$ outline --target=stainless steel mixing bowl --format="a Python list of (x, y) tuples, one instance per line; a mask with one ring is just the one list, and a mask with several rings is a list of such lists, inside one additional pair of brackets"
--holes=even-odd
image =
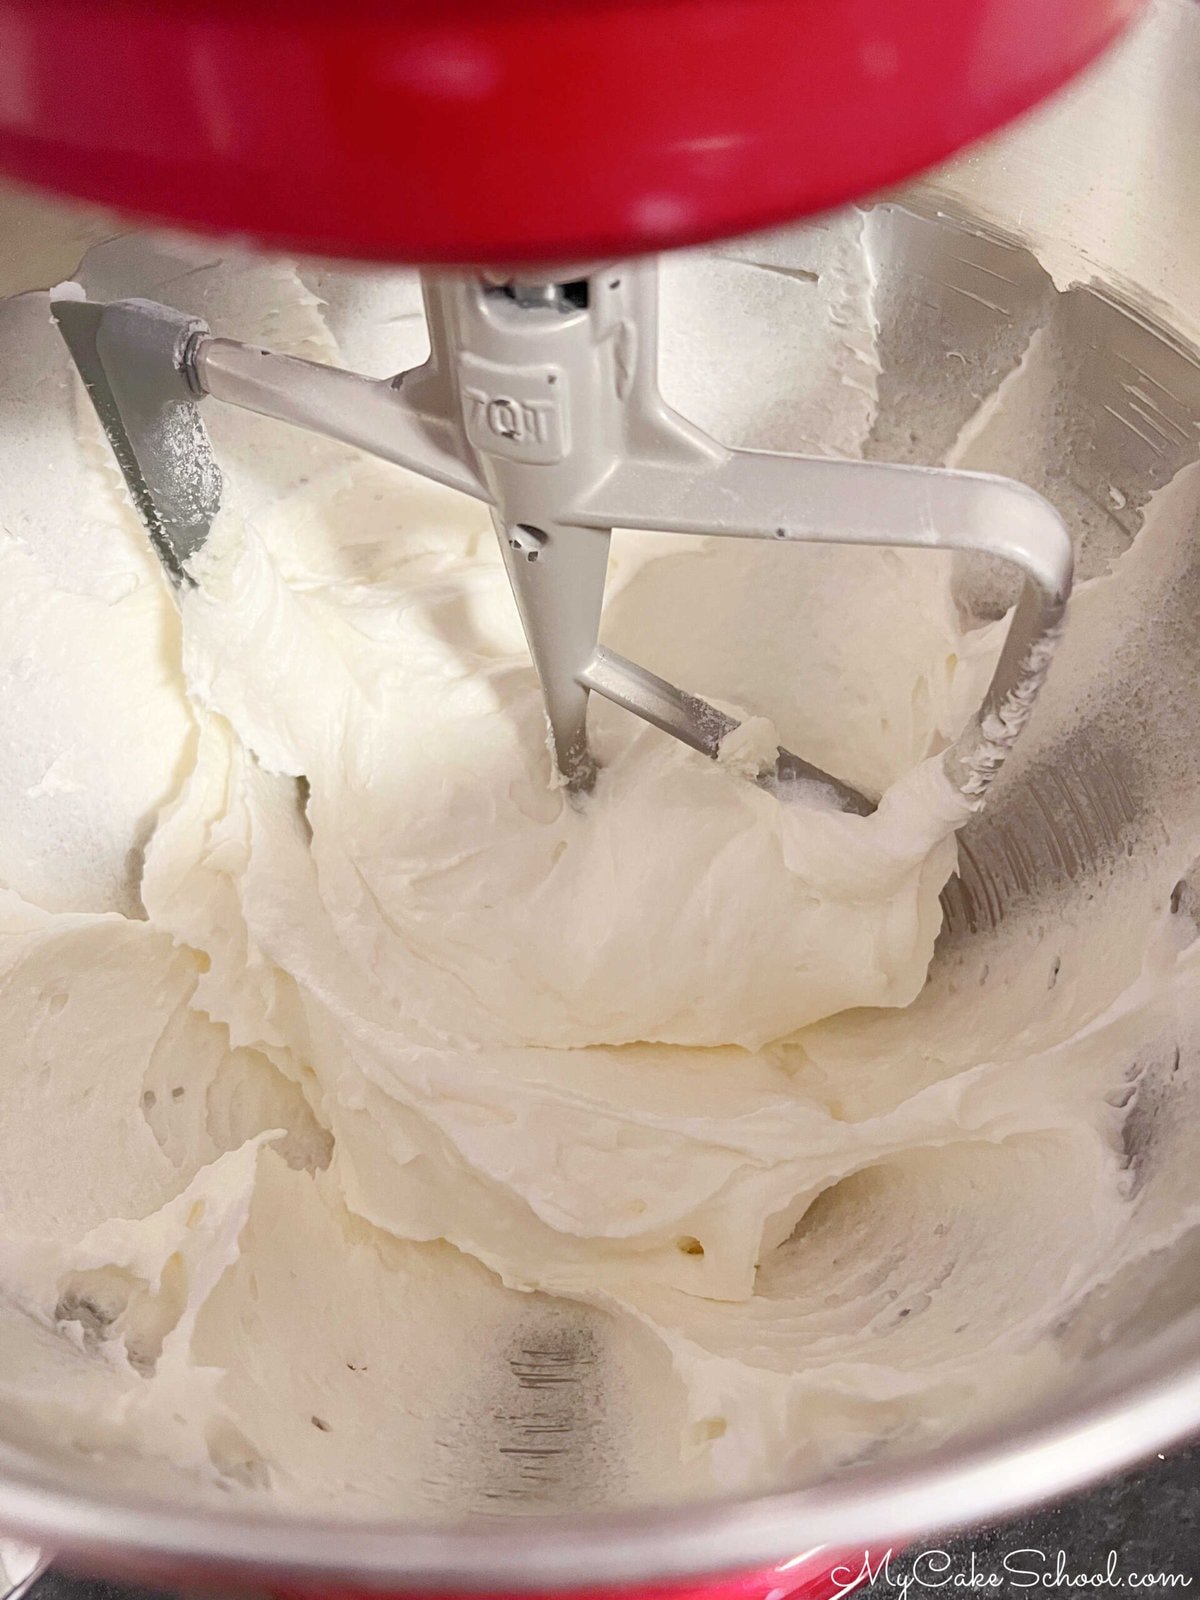
[[(368, 1524), (328, 1515), (297, 1521), (239, 1505), (222, 1514), (113, 1485), (95, 1462), (51, 1463), (15, 1446), (0, 1446), (0, 1528), (91, 1567), (164, 1581), (514, 1590), (636, 1582), (764, 1565), (811, 1548), (874, 1545), (1000, 1514), (1107, 1474), (1200, 1428), (1200, 1245), (1188, 1234), (1063, 1332), (1077, 1359), (1054, 1396), (1014, 1407), (1005, 1425), (748, 1499), (604, 1511), (588, 1488), (620, 1476), (619, 1441), (602, 1425), (607, 1364), (593, 1360), (595, 1333), (582, 1313), (536, 1307), (495, 1382), (504, 1423), (482, 1428), (463, 1479), (488, 1486), (489, 1515), (448, 1495), (444, 1522)], [(1170, 514), (1200, 527), (1200, 484), (1184, 470), (1200, 456), (1200, 9), (1190, 0), (1161, 0), (1110, 57), (1048, 109), (869, 210), (864, 228), (876, 275), (881, 409), (867, 451), (881, 457), (937, 462), (953, 446), (968, 463), (1007, 471), (1041, 489), (1072, 521), (1086, 578), (1136, 540), (1149, 510), (1171, 494)], [(1033, 726), (986, 813), (967, 829), (933, 972), (977, 985), (985, 1003), (1002, 953), (1023, 941), (1052, 941), (1055, 920), (1129, 873), (1150, 873), (1179, 917), (1192, 918), (1200, 899), (1185, 857), (1200, 805), (1200, 540), (1195, 564), (1107, 660), (1082, 653), (1053, 679)], [(6, 203), (11, 249), (0, 286), (7, 292), (60, 279), (108, 223), (14, 199)], [(1024, 428), (961, 430), (1002, 384), (1016, 385)], [(1156, 1120), (1133, 1104), (1127, 1126), (1130, 1164), (1147, 1159)], [(983, 615), (997, 612), (1005, 596), (964, 572), (962, 598)], [(1187, 1071), (1156, 1089), (1159, 1126), (1189, 1082)]]

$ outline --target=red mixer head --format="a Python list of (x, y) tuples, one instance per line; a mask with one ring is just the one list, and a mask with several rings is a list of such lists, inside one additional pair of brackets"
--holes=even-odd
[(752, 229), (845, 201), (927, 165), (1038, 101), (1094, 56), (1137, 8), (1138, 0), (439, 0), (0, 0), (0, 170), (43, 186), (189, 225), (322, 253), (413, 262), (551, 261), (671, 247)]

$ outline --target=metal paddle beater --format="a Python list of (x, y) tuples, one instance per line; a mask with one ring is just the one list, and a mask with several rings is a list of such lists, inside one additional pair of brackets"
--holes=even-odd
[[(598, 643), (611, 533), (616, 527), (695, 535), (969, 551), (1004, 560), (1019, 569), (1024, 584), (983, 706), (943, 756), (949, 778), (969, 800), (978, 803), (1024, 726), (1056, 646), (1072, 575), (1072, 549), (1063, 521), (1045, 500), (1022, 483), (983, 474), (725, 448), (667, 407), (657, 387), (656, 265), (642, 260), (544, 279), (425, 274), (423, 282), (432, 353), (423, 365), (387, 382), (213, 336), (204, 322), (144, 299), (94, 303), (59, 289), (52, 309), (163, 565), (177, 586), (192, 582), (187, 564), (204, 543), (220, 503), (222, 480), (198, 407), (206, 396), (334, 437), (481, 500), (489, 506), (544, 698), (558, 767), (571, 788), (587, 790), (595, 777), (586, 724), (589, 694), (601, 694), (711, 758), (738, 723), (724, 712)], [(783, 749), (767, 783), (802, 779), (830, 786), (842, 808), (868, 814), (872, 801)]]

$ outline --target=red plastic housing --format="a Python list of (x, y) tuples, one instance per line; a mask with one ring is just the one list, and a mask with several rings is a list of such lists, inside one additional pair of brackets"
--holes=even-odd
[(207, 230), (325, 254), (416, 262), (568, 261), (682, 245), (791, 218), (869, 191), (929, 164), (1035, 103), (1097, 54), (1140, 5), (1136, 0), (0, 0), (0, 170), (39, 185)]
[[(537, 1600), (841, 1600), (885, 1570), (885, 1555), (892, 1551), (858, 1550), (840, 1553), (822, 1547), (775, 1566), (743, 1573), (700, 1577), (689, 1583), (650, 1584), (628, 1588), (591, 1588), (539, 1594)], [(372, 1600), (361, 1590), (326, 1587), (317, 1590), (267, 1589), (272, 1600)], [(511, 1593), (472, 1596), (451, 1592), (425, 1595), (408, 1592), (376, 1596), (373, 1600), (534, 1600), (534, 1596)]]

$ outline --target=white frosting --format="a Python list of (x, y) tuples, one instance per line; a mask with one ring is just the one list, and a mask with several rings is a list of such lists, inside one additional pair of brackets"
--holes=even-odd
[[(76, 407), (43, 296), (0, 307), (4, 394), (26, 396), (0, 429), (0, 715), (9, 752), (0, 774), (0, 1106), (9, 1154), (0, 1175), (0, 1389), (9, 1441), (161, 1487), (169, 1463), (188, 1492), (274, 1493), (282, 1505), (421, 1513), (539, 1495), (538, 1473), (507, 1489), (503, 1376), (546, 1354), (521, 1328), (575, 1314), (604, 1351), (604, 1419), (558, 1400), (575, 1444), (602, 1427), (621, 1455), (560, 1491), (577, 1500), (620, 1500), (775, 1482), (962, 1428), (1062, 1373), (1062, 1321), (1133, 1255), (1118, 1107), (1134, 1046), (1177, 1013), (1194, 958), (1164, 921), (1158, 876), (1107, 891), (1126, 937), (1108, 950), (1096, 909), (1015, 939), (982, 988), (970, 954), (924, 986), (963, 809), (935, 759), (987, 682), (1003, 626), (962, 632), (945, 561), (920, 554), (618, 536), (604, 637), (659, 672), (754, 715), (713, 764), (609, 706), (592, 708), (600, 782), (582, 803), (553, 784), (536, 687), (485, 512), (453, 495), (331, 444), (212, 407), (227, 499), (179, 618), (82, 401)], [(781, 244), (672, 268), (664, 365), (674, 398), (691, 383), (716, 431), (774, 445), (857, 449), (871, 424), (870, 279), (854, 219), (819, 231), (812, 271), (781, 272)], [(409, 279), (313, 278), (330, 311), (284, 266), (206, 263), (182, 246), (117, 243), (93, 252), (80, 277), (92, 294), (157, 293), (237, 334), (326, 359), (369, 348), (381, 323), (396, 365), (421, 353)], [(884, 797), (868, 819), (770, 795), (747, 776), (778, 742)], [(744, 395), (713, 379), (727, 359), (716, 319), (671, 317), (686, 298), (735, 306)], [(798, 371), (772, 331), (803, 317), (810, 360)], [(1105, 581), (1084, 596), (1103, 627)]]

